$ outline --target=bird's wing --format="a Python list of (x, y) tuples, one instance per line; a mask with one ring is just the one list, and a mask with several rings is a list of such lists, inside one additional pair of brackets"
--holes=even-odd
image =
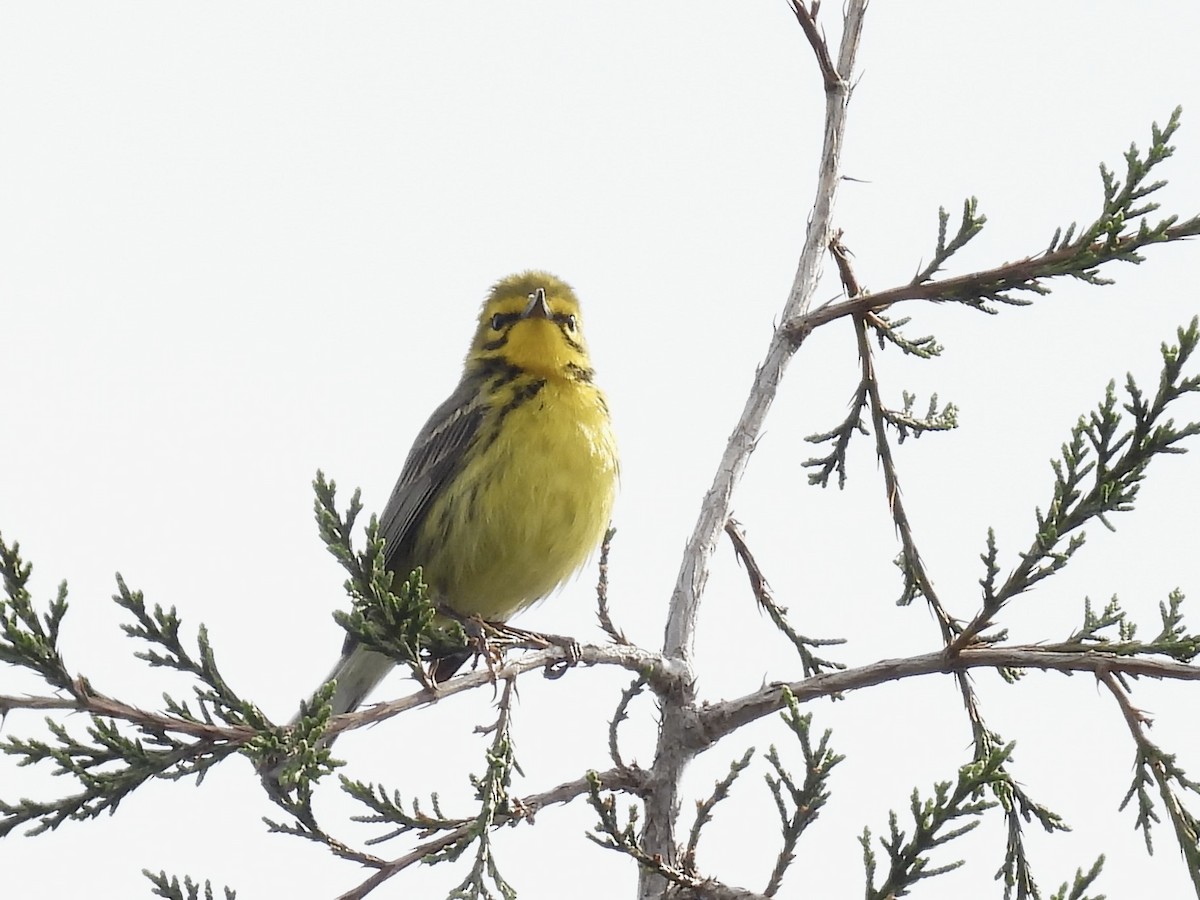
[[(434, 411), (414, 442), (397, 482), (380, 518), (380, 533), (385, 541), (387, 566), (395, 572), (397, 566), (406, 566), (417, 527), (434, 499), (457, 472), (484, 416), (486, 405), (480, 398), (478, 385), (465, 378), (450, 396)], [(397, 576), (402, 579), (407, 577), (408, 571), (396, 571)]]
[[(385, 564), (401, 579), (408, 578), (414, 536), (421, 520), (435, 498), (457, 472), (486, 412), (486, 403), (480, 399), (479, 385), (465, 378), (455, 390), (432, 414), (416, 438), (389, 499), (380, 517), (379, 532), (385, 540)], [(335, 714), (355, 709), (394, 665), (394, 660), (361, 647), (348, 633), (343, 644), (342, 658), (329, 677), (340, 680), (334, 700)]]

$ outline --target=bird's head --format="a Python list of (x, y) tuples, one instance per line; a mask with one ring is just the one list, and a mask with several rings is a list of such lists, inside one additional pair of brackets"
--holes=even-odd
[(583, 336), (579, 301), (570, 286), (546, 272), (530, 271), (508, 277), (495, 285), (481, 308), (478, 326), (467, 363), (486, 364), (498, 361), (543, 377), (577, 378), (586, 373), (590, 378), (590, 364)]

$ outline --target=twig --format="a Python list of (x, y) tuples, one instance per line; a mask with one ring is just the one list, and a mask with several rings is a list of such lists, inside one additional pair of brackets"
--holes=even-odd
[(1172, 825), (1196, 893), (1200, 898), (1200, 822), (1184, 805), (1172, 787), (1173, 781), (1185, 790), (1200, 794), (1200, 785), (1188, 778), (1175, 761), (1174, 755), (1165, 752), (1148, 737), (1147, 730), (1152, 720), (1145, 712), (1133, 706), (1128, 690), (1118, 677), (1122, 674), (1114, 669), (1097, 672), (1099, 679), (1116, 699), (1137, 748), (1134, 780), (1121, 805), (1122, 810), (1136, 794), (1138, 798), (1138, 816), (1134, 827), (1142, 831), (1148, 852), (1153, 853), (1150, 823), (1159, 821), (1146, 784), (1152, 779)]
[(682, 864), (685, 871), (696, 872), (696, 853), (702, 829), (711, 821), (713, 811), (717, 804), (728, 797), (732, 785), (744, 770), (750, 765), (755, 751), (755, 747), (749, 747), (741, 758), (733, 760), (725, 777), (715, 783), (713, 790), (706, 799), (697, 803), (696, 817), (689, 833), (688, 842), (683, 854)]
[[(336, 900), (360, 900), (386, 881), (405, 869), (431, 855), (443, 850), (464, 838), (474, 826), (473, 821), (454, 830), (425, 842), (406, 854), (383, 864), (378, 871), (360, 885), (339, 896)], [(589, 792), (589, 782), (587, 776), (559, 785), (552, 789), (525, 797), (514, 804), (514, 808), (522, 811), (521, 818), (530, 818), (532, 813), (546, 806), (568, 802)], [(626, 791), (637, 794), (643, 787), (631, 773), (611, 769), (597, 775), (605, 789)], [(516, 818), (498, 816), (493, 827), (499, 827)]]
[(750, 550), (740, 523), (731, 516), (725, 523), (725, 530), (733, 546), (735, 554), (747, 573), (752, 592), (759, 606), (766, 612), (782, 612), (774, 599), (769, 585), (756, 560)]
[(628, 645), (630, 642), (621, 630), (614, 625), (608, 605), (608, 564), (612, 540), (617, 530), (610, 527), (607, 531), (601, 544), (598, 567), (599, 573), (596, 591), (598, 607), (597, 615), (602, 628), (617, 644)]
[[(336, 717), (331, 722), (328, 733), (334, 734), (375, 724), (412, 708), (423, 706), (450, 696), (486, 685), (491, 686), (498, 680), (536, 670), (544, 670), (547, 665), (567, 658), (567, 652), (563, 647), (555, 646), (541, 651), (526, 654), (497, 668), (493, 672), (481, 671), (459, 676), (438, 686), (436, 694), (422, 690), (396, 700), (363, 708), (354, 713)], [(677, 663), (664, 659), (658, 654), (633, 645), (607, 645), (580, 645), (579, 663), (585, 665), (605, 664), (616, 665), (646, 676), (648, 685), (660, 696), (680, 689), (689, 673)]]
[(835, 91), (839, 88), (840, 78), (831, 58), (825, 38), (817, 28), (816, 21), (820, 8), (820, 0), (814, 0), (809, 10), (801, 0), (789, 0), (789, 4), (807, 39), (817, 61), (827, 91)]
[(775, 600), (766, 579), (751, 552), (739, 523), (731, 517), (727, 521), (725, 530), (734, 548), (735, 554), (746, 570), (752, 591), (758, 604), (792, 643), (800, 654), (805, 678), (817, 674), (824, 668), (844, 669), (845, 665), (817, 657), (809, 648), (844, 644), (846, 639), (815, 639), (799, 634), (786, 618), (787, 610), (779, 605)]
[[(884, 409), (874, 368), (873, 353), (867, 334), (866, 315), (856, 315), (854, 321), (863, 383), (867, 394), (875, 434), (876, 450), (883, 470), (888, 506), (902, 543), (906, 586), (910, 581), (926, 600), (938, 621), (944, 642), (949, 644), (956, 632), (956, 625), (941, 603), (919, 553), (903, 501), (896, 465), (887, 436)], [(858, 296), (863, 292), (849, 262), (849, 252), (842, 242), (840, 232), (830, 240), (830, 251), (838, 267), (843, 286), (850, 297)], [(905, 599), (910, 599), (911, 588), (906, 587)]]
[(618, 731), (620, 723), (628, 718), (628, 706), (642, 691), (646, 684), (646, 680), (639, 676), (623, 692), (608, 729), (609, 735), (608, 740), (610, 757), (618, 771), (627, 772), (631, 769), (625, 762), (619, 748)]
[[(816, 328), (840, 318), (878, 311), (897, 303), (910, 300), (943, 300), (984, 295), (990, 291), (1001, 291), (1029, 283), (1048, 270), (1065, 265), (1078, 255), (1078, 248), (1067, 248), (1003, 264), (991, 269), (919, 284), (910, 283), (859, 297), (828, 304), (785, 320), (780, 330), (798, 345)], [(1198, 235), (1200, 222), (1192, 220), (1163, 230), (1162, 243)], [(1137, 245), (1137, 235), (1130, 235), (1116, 242), (1117, 253)]]

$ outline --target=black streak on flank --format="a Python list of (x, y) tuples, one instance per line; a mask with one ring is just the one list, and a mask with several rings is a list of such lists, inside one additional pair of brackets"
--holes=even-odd
[(594, 370), (570, 362), (566, 367), (566, 373), (569, 378), (574, 381), (585, 384), (592, 384), (594, 377)]

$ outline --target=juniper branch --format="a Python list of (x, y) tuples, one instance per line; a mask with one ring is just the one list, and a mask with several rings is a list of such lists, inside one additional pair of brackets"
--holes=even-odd
[(1134, 827), (1142, 831), (1147, 851), (1153, 854), (1152, 825), (1160, 821), (1149, 789), (1154, 787), (1171, 823), (1196, 894), (1200, 898), (1200, 819), (1184, 805), (1179, 792), (1200, 794), (1200, 784), (1190, 779), (1177, 763), (1175, 754), (1167, 753), (1150, 739), (1146, 730), (1150, 723), (1150, 717), (1133, 705), (1129, 693), (1112, 672), (1101, 673), (1100, 679), (1117, 701), (1137, 749), (1134, 767), (1135, 773), (1132, 783), (1120, 806), (1123, 811), (1135, 795), (1138, 800), (1138, 813)]
[(783, 698), (788, 707), (780, 715), (799, 741), (804, 761), (804, 779), (800, 785), (784, 766), (775, 746), (771, 746), (766, 758), (776, 774), (765, 776), (780, 819), (783, 844), (763, 895), (775, 897), (782, 885), (783, 877), (795, 858), (795, 848), (804, 831), (816, 820), (829, 797), (828, 781), (833, 768), (843, 761), (844, 756), (836, 753), (829, 746), (831, 732), (827, 729), (814, 749), (810, 735), (812, 714), (800, 715), (795, 696), (785, 689)]
[[(876, 312), (901, 301), (918, 300), (957, 302), (988, 313), (997, 311), (990, 303), (1025, 306), (1029, 301), (1023, 294), (1043, 295), (1050, 292), (1047, 282), (1064, 276), (1095, 284), (1112, 283), (1098, 274), (1101, 268), (1113, 262), (1141, 263), (1141, 251), (1154, 244), (1174, 242), (1200, 235), (1200, 214), (1182, 221), (1174, 214), (1151, 223), (1146, 217), (1160, 206), (1145, 199), (1166, 186), (1166, 181), (1148, 181), (1152, 172), (1175, 152), (1170, 142), (1180, 124), (1181, 109), (1175, 109), (1164, 129), (1152, 124), (1150, 147), (1143, 156), (1134, 145), (1125, 153), (1126, 168), (1124, 181), (1118, 181), (1104, 165), (1100, 166), (1104, 196), (1099, 216), (1079, 233), (1075, 225), (1056, 230), (1045, 252), (982, 271), (938, 280), (921, 281), (921, 273), (906, 285), (831, 303), (795, 317), (782, 326), (783, 332), (798, 346), (812, 330), (838, 318)], [(944, 226), (939, 226), (939, 243), (944, 239)]]
[[(916, 882), (950, 872), (964, 864), (962, 860), (930, 868), (929, 852), (978, 827), (980, 816), (996, 803), (980, 799), (984, 789), (1002, 777), (998, 772), (1011, 751), (1010, 745), (994, 752), (987, 758), (961, 767), (956, 783), (942, 782), (935, 785), (933, 798), (922, 800), (917, 790), (913, 791), (909, 807), (914, 829), (911, 838), (900, 829), (898, 817), (894, 811), (889, 816), (889, 837), (879, 839), (891, 862), (883, 884), (877, 889), (873, 884), (876, 867), (869, 829), (865, 829), (860, 841), (864, 851), (864, 862), (867, 872), (867, 900), (883, 900), (904, 895)], [(965, 818), (966, 822), (960, 825), (953, 824)]]
[[(142, 873), (154, 886), (153, 895), (168, 900), (200, 900), (200, 883), (193, 881), (190, 876), (186, 876), (181, 886), (177, 876), (168, 876), (164, 870), (156, 874), (147, 869), (143, 869)], [(214, 896), (211, 882), (206, 879), (203, 883), (204, 900), (213, 900)], [(237, 893), (227, 886), (222, 889), (225, 900), (235, 900)]]
[(32, 573), (32, 564), (22, 560), (18, 541), (8, 545), (0, 535), (0, 575), (3, 579), (6, 599), (0, 601), (0, 661), (34, 671), (51, 686), (74, 694), (79, 689), (67, 670), (58, 648), (59, 630), (68, 608), (66, 581), (60, 583), (58, 591), (47, 612), (40, 619), (33, 606), (32, 596), (26, 586)]
[(1179, 428), (1165, 414), (1170, 404), (1187, 394), (1200, 391), (1200, 375), (1183, 376), (1183, 368), (1200, 342), (1200, 316), (1177, 330), (1178, 345), (1162, 345), (1163, 366), (1154, 398), (1147, 399), (1130, 374), (1125, 385), (1129, 400), (1121, 406), (1132, 418), (1132, 424), (1125, 428), (1112, 381), (1096, 411), (1076, 422), (1069, 441), (1063, 444), (1061, 458), (1051, 462), (1055, 475), (1052, 499), (1046, 512), (1036, 509), (1037, 530), (1028, 550), (1021, 554), (1021, 561), (998, 588), (995, 584), (997, 571), (994, 535), (989, 531), (981, 609), (950, 646), (951, 653), (963, 649), (992, 624), (997, 613), (1012, 599), (1066, 566), (1086, 540), (1080, 529), (1094, 518), (1111, 529), (1109, 514), (1131, 510), (1149, 464), (1156, 456), (1186, 452), (1180, 442), (1200, 432), (1200, 422), (1190, 422)]

